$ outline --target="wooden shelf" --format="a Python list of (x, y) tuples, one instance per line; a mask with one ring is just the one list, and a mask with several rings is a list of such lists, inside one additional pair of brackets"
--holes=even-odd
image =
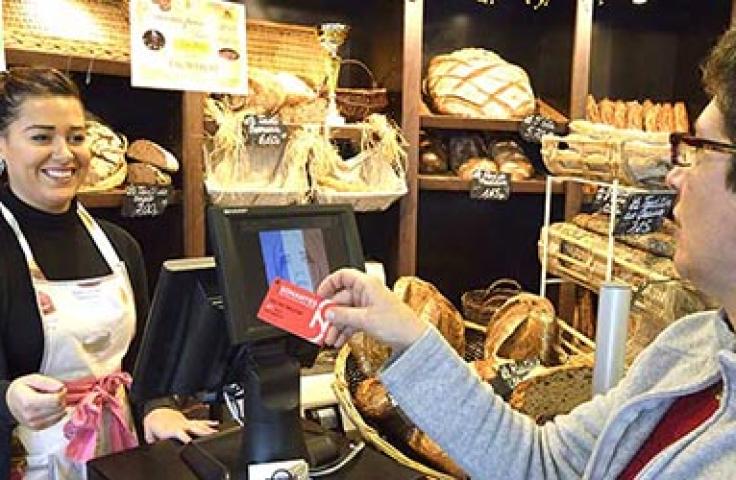
[[(471, 182), (467, 180), (462, 180), (456, 176), (442, 175), (431, 175), (419, 174), (418, 177), (419, 190), (444, 191), (469, 191)], [(537, 194), (545, 193), (546, 182), (544, 178), (532, 178), (532, 179), (511, 183), (511, 193)], [(564, 193), (564, 186), (558, 182), (553, 182), (553, 193), (558, 194)]]
[(58, 54), (54, 54), (20, 50), (8, 47), (5, 51), (7, 64), (38, 65), (43, 65), (56, 68), (62, 71), (68, 71), (87, 72), (126, 77), (130, 77), (130, 66), (129, 62), (96, 59)]
[[(125, 189), (114, 189), (103, 192), (99, 192), (79, 193), (78, 198), (86, 208), (121, 208), (125, 193)], [(174, 190), (173, 194), (168, 205), (174, 205), (182, 203), (182, 190)]]

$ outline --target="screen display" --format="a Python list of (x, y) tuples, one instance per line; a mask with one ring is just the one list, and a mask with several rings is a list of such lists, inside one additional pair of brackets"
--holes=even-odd
[(219, 227), (222, 235), (216, 243), (217, 263), (223, 274), (222, 284), (224, 289), (230, 328), (235, 343), (279, 337), (284, 334), (274, 327), (257, 319), (256, 314), (272, 282), (277, 276), (314, 292), (323, 279), (331, 272), (343, 267), (361, 268), (363, 260), (362, 252), (352, 212), (344, 208), (323, 208), (292, 206), (281, 208), (275, 207), (251, 208), (246, 211), (224, 211), (225, 215), (217, 215), (215, 210), (212, 217), (216, 231)]
[(314, 228), (306, 229), (270, 230), (259, 232), (261, 252), (267, 281), (270, 286), (276, 278), (285, 279), (301, 287), (312, 291), (316, 290), (320, 283), (329, 273), (329, 263), (327, 257), (322, 230)]

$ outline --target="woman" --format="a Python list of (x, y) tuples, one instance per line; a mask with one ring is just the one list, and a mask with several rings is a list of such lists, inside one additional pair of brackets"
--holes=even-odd
[[(85, 479), (85, 462), (94, 456), (136, 446), (137, 441), (124, 391), (131, 377), (120, 369), (136, 332), (136, 323), (145, 317), (147, 309), (147, 288), (140, 248), (131, 236), (112, 224), (95, 221), (75, 198), (89, 167), (90, 156), (85, 137), (85, 113), (76, 85), (58, 71), (42, 68), (16, 68), (0, 75), (0, 157), (8, 178), (0, 193), (0, 427), (2, 438), (0, 473), (8, 472), (10, 435), (13, 430), (27, 452), (26, 479)], [(146, 441), (174, 437), (187, 441), (190, 433), (207, 434), (213, 431), (209, 422), (188, 420), (179, 412), (166, 407), (150, 411), (143, 420)]]

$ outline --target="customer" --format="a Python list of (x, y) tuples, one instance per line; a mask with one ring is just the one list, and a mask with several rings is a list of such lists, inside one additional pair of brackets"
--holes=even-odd
[[(8, 478), (10, 434), (13, 429), (27, 452), (26, 479), (85, 479), (85, 461), (94, 456), (137, 445), (125, 392), (131, 377), (122, 371), (123, 360), (147, 311), (147, 288), (140, 248), (130, 235), (110, 223), (95, 221), (77, 201), (76, 194), (88, 170), (90, 155), (85, 136), (85, 112), (75, 85), (59, 71), (42, 68), (19, 68), (0, 74), (0, 156), (8, 177), (0, 192), (0, 422), (0, 477)], [(174, 437), (187, 441), (190, 433), (205, 434), (213, 431), (208, 422), (187, 420), (180, 412), (165, 407), (149, 412), (144, 421), (146, 440)]]
[(734, 327), (736, 316), (736, 114), (736, 30), (730, 30), (720, 40), (704, 65), (704, 83), (712, 99), (695, 124), (695, 137), (672, 137), (675, 153), (682, 143), (697, 147), (693, 165), (673, 168), (667, 180), (680, 196), (673, 214), (678, 227), (675, 263), (680, 273), (723, 304), (723, 310), (689, 315), (665, 330), (638, 358), (617, 387), (541, 427), (509, 407), (465, 365), (435, 329), (419, 321), (412, 311), (376, 280), (354, 270), (342, 270), (326, 278), (317, 292), (346, 306), (328, 311), (333, 322), (326, 343), (340, 346), (354, 332), (361, 329), (392, 346), (395, 356), (379, 376), (405, 413), (475, 479), (491, 478), (502, 479), (584, 478), (593, 479), (695, 479), (735, 478), (736, 474), (736, 361)]

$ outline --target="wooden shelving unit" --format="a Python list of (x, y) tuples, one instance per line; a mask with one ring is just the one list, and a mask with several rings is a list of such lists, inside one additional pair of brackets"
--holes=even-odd
[[(418, 174), (418, 184), (420, 190), (443, 191), (469, 191), (471, 182), (470, 181), (461, 179), (456, 176), (444, 175), (432, 175)], [(541, 194), (545, 192), (545, 187), (546, 181), (542, 178), (533, 178), (528, 180), (513, 182), (511, 184), (511, 194)], [(555, 183), (553, 189), (553, 193), (558, 194), (565, 193), (562, 184)]]
[(62, 53), (56, 54), (44, 53), (29, 51), (24, 51), (13, 48), (5, 48), (6, 62), (9, 64), (14, 64), (43, 65), (56, 68), (62, 71), (69, 71), (86, 72), (125, 77), (130, 76), (130, 64), (126, 62), (84, 58), (76, 56), (70, 56)]

